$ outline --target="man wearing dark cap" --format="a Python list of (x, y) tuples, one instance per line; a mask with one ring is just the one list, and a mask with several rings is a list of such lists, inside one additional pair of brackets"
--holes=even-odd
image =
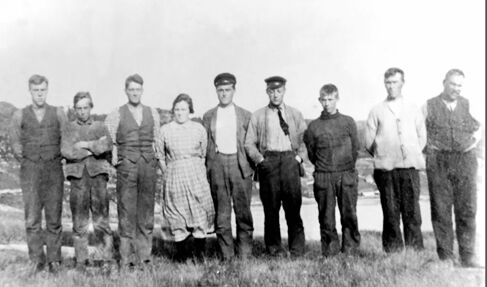
[[(154, 220), (154, 212), (155, 194), (157, 175), (156, 170), (159, 166), (160, 151), (155, 149), (155, 140), (160, 140), (160, 118), (156, 109), (143, 105), (140, 100), (143, 93), (143, 80), (140, 75), (135, 74), (128, 77), (125, 82), (125, 92), (128, 98), (128, 103), (117, 109), (107, 116), (105, 122), (114, 145), (112, 151), (112, 164), (117, 168), (117, 195), (120, 242), (121, 268), (132, 267), (137, 263), (151, 264), (152, 235)], [(137, 259), (132, 258), (132, 247), (135, 251)]]
[(477, 206), (477, 189), (476, 185), (478, 164), (476, 153), (476, 148), (482, 136), (479, 122), (471, 115), (468, 100), (461, 96), (465, 74), (459, 69), (452, 69), (447, 72), (443, 82), (444, 89), (441, 94), (428, 100), (423, 110), (425, 116), (427, 133), (426, 160), (426, 167), (431, 206), (432, 224), (436, 240), (437, 252), (439, 259), (454, 262), (454, 235), (452, 219), (452, 206), (454, 213), (456, 237), (458, 242), (460, 262), (463, 267), (478, 267), (475, 256), (475, 247), (476, 225), (475, 221)]
[(298, 110), (283, 103), (283, 98), (286, 90), (285, 86), (286, 80), (278, 75), (265, 80), (267, 87), (266, 91), (269, 97), (269, 104), (253, 113), (246, 135), (245, 146), (247, 153), (256, 165), (260, 186), (260, 196), (264, 207), (265, 223), (264, 237), (267, 251), (271, 256), (282, 256), (285, 252), (281, 244), (281, 240), (279, 220), (279, 212), (282, 202), (288, 227), (288, 240), (291, 256), (299, 256), (304, 254), (305, 240), (304, 229), (300, 213), (302, 200), (301, 193), (300, 175), (305, 175), (301, 165), (304, 154), (303, 141), (303, 134), (306, 129), (306, 124), (302, 115)]
[[(47, 104), (46, 100), (48, 92), (48, 81), (46, 77), (39, 75), (34, 75), (29, 78), (28, 84), (30, 93), (32, 97), (32, 104), (15, 112), (11, 121), (10, 137), (15, 158), (21, 162), (20, 175), (20, 182), (24, 200), (26, 233), (29, 257), (33, 264), (33, 272), (44, 270), (46, 262), (46, 255), (42, 246), (46, 245), (48, 263), (50, 272), (55, 273), (59, 271), (61, 261), (62, 227), (61, 217), (62, 213), (62, 203), (64, 184), (64, 177), (61, 162), (61, 153), (60, 149), (61, 133), (67, 123), (67, 117), (63, 110)], [(45, 237), (42, 228), (42, 210), (44, 210), (46, 225)]]
[(94, 120), (90, 113), (94, 103), (89, 92), (78, 92), (74, 97), (74, 108), (76, 119), (68, 123), (62, 134), (61, 153), (66, 160), (65, 173), (67, 179), (71, 184), (70, 203), (73, 222), (73, 240), (74, 244), (77, 270), (84, 271), (90, 264), (88, 250), (88, 235), (89, 214), (91, 210), (95, 239), (101, 258), (96, 258), (103, 260), (104, 271), (108, 271), (113, 258), (112, 253), (113, 244), (112, 233), (109, 223), (109, 195), (107, 191), (107, 185), (110, 169), (109, 158), (112, 147), (112, 141), (103, 122)]
[(251, 255), (252, 247), (253, 222), (250, 207), (251, 202), (252, 178), (253, 171), (245, 150), (245, 136), (251, 116), (250, 112), (238, 106), (233, 103), (236, 80), (235, 76), (229, 73), (223, 73), (216, 76), (214, 83), (219, 102), (218, 106), (207, 111), (203, 117), (203, 123), (208, 133), (208, 145), (206, 162), (212, 194), (216, 212), (216, 222), (215, 222), (217, 238), (221, 259), (226, 260), (231, 259), (234, 255), (234, 244), (231, 225), (231, 218), (232, 200), (236, 221), (237, 238), (235, 243), (237, 253), (242, 259)]
[(355, 121), (349, 116), (341, 114), (336, 107), (339, 97), (338, 88), (332, 84), (326, 84), (321, 88), (319, 99), (323, 109), (320, 117), (310, 123), (304, 135), (304, 141), (306, 145), (309, 159), (315, 165), (314, 178), (314, 194), (318, 205), (319, 213), (318, 217), (320, 225), (321, 237), (322, 255), (326, 257), (336, 255), (340, 250), (340, 244), (336, 228), (335, 209), (337, 201), (340, 213), (342, 232), (342, 238), (341, 251), (346, 253), (357, 248), (360, 243), (360, 234), (358, 228), (356, 209), (358, 193), (358, 177), (355, 165), (357, 159), (359, 146)]

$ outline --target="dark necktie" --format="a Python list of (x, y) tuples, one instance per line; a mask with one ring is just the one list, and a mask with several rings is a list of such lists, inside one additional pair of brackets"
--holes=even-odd
[(282, 114), (280, 109), (278, 107), (278, 111), (279, 121), (280, 125), (285, 135), (288, 136), (289, 134), (289, 127), (288, 125), (283, 118)]

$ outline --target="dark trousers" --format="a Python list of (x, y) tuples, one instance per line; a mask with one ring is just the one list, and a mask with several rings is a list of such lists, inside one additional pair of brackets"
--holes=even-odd
[(156, 170), (157, 160), (153, 159), (148, 161), (141, 157), (134, 163), (125, 158), (117, 167), (117, 190), (120, 244), (121, 265), (137, 262), (130, 258), (132, 254), (132, 250), (135, 250), (138, 261), (150, 261), (152, 246), (152, 237), (154, 222), (154, 214), (155, 194), (157, 175)]
[(73, 222), (73, 237), (76, 261), (83, 264), (88, 258), (88, 235), (89, 213), (91, 212), (97, 246), (103, 260), (112, 260), (112, 249), (113, 247), (112, 234), (109, 223), (109, 198), (107, 188), (108, 174), (101, 174), (91, 177), (85, 168), (81, 178), (69, 177), (71, 183), (70, 204)]
[(217, 154), (209, 170), (210, 176), (210, 184), (216, 213), (215, 224), (218, 243), (222, 259), (231, 259), (234, 255), (234, 245), (231, 224), (231, 218), (232, 200), (236, 221), (236, 228), (237, 234), (236, 241), (237, 251), (240, 257), (247, 257), (251, 254), (252, 248), (253, 221), (250, 207), (251, 203), (252, 181), (252, 177), (243, 178), (239, 168), (236, 154), (231, 155)]
[(401, 215), (404, 231), (404, 241), (405, 245), (420, 250), (424, 248), (421, 230), (421, 218), (419, 200), (420, 191), (419, 172), (413, 168), (398, 168), (390, 171), (374, 169), (374, 179), (379, 190), (381, 203), (383, 214), (383, 228), (382, 239), (383, 247), (386, 252), (395, 252), (403, 249), (403, 241), (400, 226)]
[[(43, 247), (46, 243), (47, 251), (47, 262), (54, 262), (61, 261), (62, 229), (61, 214), (62, 216), (62, 205), (64, 182), (64, 176), (60, 159), (34, 162), (27, 159), (23, 159), (21, 164), (20, 175), (20, 182), (23, 195), (25, 214), (25, 221), (28, 250), (30, 259), (35, 262), (41, 264), (46, 262), (46, 258)], [(42, 225), (42, 210), (44, 210), (46, 225), (45, 237), (43, 236)]]
[(318, 205), (319, 213), (318, 217), (320, 226), (322, 253), (325, 256), (336, 255), (340, 250), (340, 246), (336, 229), (335, 208), (337, 201), (340, 214), (340, 218), (342, 229), (342, 243), (341, 252), (347, 252), (358, 247), (360, 243), (360, 235), (358, 228), (356, 209), (358, 194), (357, 186), (358, 180), (358, 176), (355, 170), (335, 172), (314, 172), (314, 195)]
[(475, 222), (477, 199), (476, 188), (477, 160), (474, 152), (472, 151), (465, 153), (431, 151), (427, 156), (427, 173), (430, 196), (432, 221), (436, 242), (438, 255), (440, 259), (453, 259), (453, 243), (454, 237), (452, 219), (452, 206), (454, 211), (455, 217), (456, 234), (459, 247), (460, 258), (462, 262), (467, 263), (472, 260), (474, 253), (476, 227)]
[(304, 254), (305, 238), (303, 223), (300, 214), (300, 210), (302, 202), (301, 187), (299, 172), (299, 163), (296, 161), (294, 152), (266, 152), (264, 161), (259, 166), (260, 197), (263, 205), (265, 218), (264, 227), (264, 238), (267, 252), (271, 254), (276, 254), (282, 250), (279, 217), (279, 212), (282, 202), (288, 227), (288, 243), (291, 255), (297, 256)]

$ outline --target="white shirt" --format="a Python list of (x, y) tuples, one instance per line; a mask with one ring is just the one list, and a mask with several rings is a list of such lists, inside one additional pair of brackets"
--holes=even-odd
[(228, 154), (232, 154), (237, 153), (237, 122), (235, 108), (233, 104), (223, 108), (219, 106), (217, 109), (216, 118), (216, 137), (215, 141), (218, 152)]

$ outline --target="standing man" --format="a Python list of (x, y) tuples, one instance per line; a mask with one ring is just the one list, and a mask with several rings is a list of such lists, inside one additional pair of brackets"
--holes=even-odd
[(474, 260), (475, 237), (476, 227), (475, 222), (477, 198), (476, 192), (477, 158), (474, 150), (481, 138), (480, 124), (471, 115), (469, 109), (469, 101), (460, 95), (463, 86), (464, 74), (461, 70), (453, 69), (448, 71), (443, 82), (444, 90), (440, 95), (428, 100), (425, 107), (427, 135), (426, 164), (430, 196), (432, 221), (436, 241), (438, 257), (442, 260), (454, 260), (453, 243), (454, 237), (452, 223), (452, 205), (455, 216), (456, 235), (459, 247), (460, 263), (466, 267), (474, 267), (478, 265)]
[[(108, 115), (105, 122), (114, 145), (112, 151), (112, 164), (117, 168), (117, 197), (119, 221), (121, 268), (132, 268), (136, 263), (151, 264), (152, 237), (154, 218), (155, 193), (157, 176), (156, 170), (159, 165), (160, 152), (154, 149), (155, 140), (159, 139), (160, 119), (157, 110), (141, 104), (141, 97), (143, 93), (143, 80), (140, 75), (135, 74), (128, 77), (125, 82), (125, 92), (128, 98), (128, 102)], [(134, 248), (137, 259), (130, 258)]]
[(206, 163), (216, 212), (216, 233), (221, 258), (225, 261), (234, 257), (234, 245), (231, 224), (231, 218), (232, 200), (236, 219), (237, 238), (235, 244), (237, 248), (238, 255), (243, 258), (249, 257), (252, 252), (252, 245), (253, 223), (251, 209), (252, 176), (253, 172), (245, 151), (245, 136), (250, 121), (251, 113), (233, 103), (236, 80), (235, 76), (229, 73), (223, 73), (216, 76), (214, 83), (219, 102), (218, 106), (207, 111), (203, 117), (203, 123), (208, 133), (208, 143)]
[(288, 227), (288, 243), (291, 256), (300, 256), (304, 254), (305, 240), (304, 228), (300, 214), (302, 200), (301, 193), (300, 175), (304, 175), (304, 169), (302, 168), (303, 154), (299, 154), (300, 148), (303, 144), (303, 134), (306, 129), (306, 124), (301, 113), (294, 108), (284, 104), (283, 99), (286, 89), (286, 78), (275, 76), (265, 79), (267, 86), (266, 91), (269, 97), (269, 104), (253, 113), (251, 119), (246, 136), (245, 147), (248, 154), (257, 167), (260, 186), (260, 196), (264, 208), (265, 222), (264, 236), (267, 253), (272, 256), (278, 256), (286, 253), (281, 245), (281, 238), (279, 220), (279, 212), (282, 202)]
[[(47, 104), (46, 100), (48, 92), (48, 81), (46, 77), (39, 75), (33, 75), (28, 79), (29, 90), (32, 97), (32, 104), (14, 113), (10, 133), (14, 157), (21, 162), (20, 181), (23, 197), (25, 212), (25, 220), (28, 250), (30, 259), (33, 263), (34, 273), (43, 270), (46, 263), (46, 255), (43, 248), (45, 242), (47, 248), (47, 261), (50, 272), (55, 273), (59, 271), (61, 262), (62, 226), (61, 218), (64, 183), (64, 177), (62, 168), (60, 147), (61, 139), (61, 132), (67, 122), (67, 118), (62, 108), (57, 108)], [(46, 233), (43, 237), (42, 222), (42, 210), (44, 210), (46, 225)]]
[(358, 193), (358, 175), (355, 168), (359, 147), (356, 124), (353, 118), (339, 113), (336, 106), (339, 98), (338, 88), (332, 84), (328, 84), (321, 87), (319, 101), (323, 107), (323, 111), (320, 117), (310, 123), (304, 135), (304, 141), (307, 147), (309, 160), (315, 165), (314, 180), (314, 194), (318, 205), (321, 236), (322, 253), (324, 257), (336, 255), (340, 250), (340, 245), (336, 228), (335, 213), (336, 197), (338, 201), (342, 230), (342, 241), (341, 252), (348, 252), (359, 247), (360, 241), (360, 235), (358, 228), (356, 209)]
[(73, 221), (73, 237), (77, 269), (83, 272), (89, 264), (88, 249), (88, 232), (89, 214), (91, 210), (95, 236), (101, 250), (102, 258), (106, 267), (112, 260), (112, 233), (109, 223), (109, 198), (107, 187), (110, 166), (108, 161), (112, 147), (112, 141), (103, 122), (93, 120), (91, 113), (93, 102), (89, 92), (78, 92), (74, 97), (75, 120), (68, 123), (62, 135), (61, 152), (66, 161), (65, 174), (71, 185), (70, 202)]
[[(383, 226), (382, 239), (383, 247), (386, 252), (393, 252), (402, 250), (404, 245), (412, 247), (419, 250), (423, 248), (423, 240), (421, 232), (421, 218), (419, 200), (420, 191), (419, 170), (426, 168), (422, 151), (426, 143), (426, 132), (423, 118), (418, 108), (405, 100), (402, 94), (402, 89), (404, 82), (404, 72), (397, 68), (389, 68), (384, 75), (384, 82), (388, 95), (385, 100), (373, 108), (369, 114), (365, 133), (366, 149), (374, 158), (374, 179), (379, 190), (383, 214)], [(400, 228), (400, 220), (401, 216), (404, 229), (404, 243)]]

